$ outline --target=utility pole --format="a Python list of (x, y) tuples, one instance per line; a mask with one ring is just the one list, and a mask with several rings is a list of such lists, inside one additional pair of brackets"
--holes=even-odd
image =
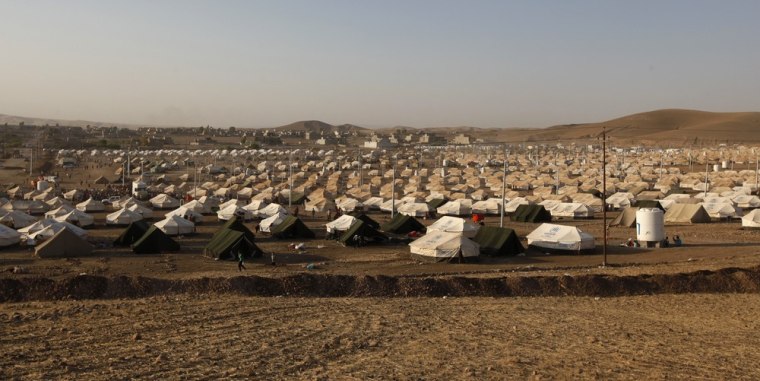
[(508, 166), (509, 150), (506, 150), (505, 153), (503, 173), (503, 178), (501, 194), (500, 220), (500, 227), (504, 228), (504, 216), (505, 212), (504, 208), (505, 204), (506, 179)]
[(607, 266), (607, 243), (608, 235), (606, 203), (606, 127), (603, 127), (602, 135), (603, 143), (603, 150), (602, 154), (603, 158), (602, 163), (602, 184), (603, 188), (602, 192), (603, 202), (603, 260), (602, 266), (605, 267)]
[(760, 190), (758, 190), (758, 171), (760, 168), (758, 168), (758, 157), (756, 154), (756, 159), (755, 184), (755, 189), (756, 193), (760, 194)]
[(289, 196), (288, 203), (289, 209), (292, 205), (292, 200), (293, 186), (292, 165), (292, 151), (289, 151)]
[(359, 153), (358, 157), (359, 165), (359, 185), (360, 189), (362, 188), (363, 184), (363, 177), (362, 158), (362, 154), (360, 150)]
[(392, 194), (391, 201), (392, 202), (391, 209), (391, 218), (393, 219), (395, 216), (395, 186), (396, 164), (397, 160), (394, 154), (393, 156), (392, 154), (393, 164), (392, 180), (391, 189)]

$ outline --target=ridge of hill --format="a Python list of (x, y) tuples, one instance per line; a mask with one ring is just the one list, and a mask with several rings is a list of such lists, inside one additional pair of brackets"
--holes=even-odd
[(564, 125), (560, 125), (532, 131), (527, 133), (526, 140), (559, 139), (572, 139), (595, 138), (601, 136), (602, 130), (606, 128), (607, 136), (613, 139), (631, 139), (643, 141), (671, 141), (681, 143), (695, 140), (738, 141), (760, 141), (760, 112), (711, 112), (682, 109), (663, 109), (633, 114), (602, 122)]
[(282, 131), (301, 131), (320, 134), (324, 133), (339, 132), (360, 132), (369, 131), (369, 129), (351, 124), (334, 125), (318, 120), (308, 120), (306, 121), (299, 121), (274, 128), (275, 130)]
[[(400, 126), (372, 129), (350, 124), (333, 125), (322, 121), (314, 120), (300, 121), (273, 128), (279, 131), (301, 131), (319, 134), (342, 133), (358, 133), (366, 136), (371, 130), (383, 133), (398, 132), (424, 132), (451, 135), (465, 133), (482, 140), (492, 142), (548, 142), (573, 140), (596, 139), (601, 136), (603, 128), (611, 139), (628, 140), (644, 143), (648, 142), (686, 144), (697, 142), (760, 142), (760, 112), (712, 112), (683, 109), (662, 109), (628, 115), (601, 122), (558, 125), (544, 128), (484, 128), (468, 126), (452, 127), (422, 127)], [(96, 126), (111, 126), (136, 128), (136, 125), (78, 120), (69, 120), (23, 117), (0, 114), (0, 124), (17, 125), (22, 122), (27, 125)]]

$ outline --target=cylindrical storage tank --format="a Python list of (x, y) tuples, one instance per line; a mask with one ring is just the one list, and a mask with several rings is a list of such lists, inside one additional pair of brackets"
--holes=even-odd
[(719, 172), (720, 170), (720, 165), (716, 164), (714, 165), (713, 166), (713, 171), (715, 172)]
[(728, 161), (724, 160), (723, 162), (722, 160), (722, 167), (723, 169), (727, 169), (728, 167), (728, 163), (729, 165)]
[(642, 208), (637, 211), (636, 216), (637, 240), (641, 242), (658, 242), (664, 240), (665, 236), (664, 221), (664, 213), (661, 209), (655, 208)]
[(37, 184), (36, 189), (39, 191), (43, 191), (47, 190), (50, 186), (48, 181), (44, 180), (41, 180), (37, 182)]

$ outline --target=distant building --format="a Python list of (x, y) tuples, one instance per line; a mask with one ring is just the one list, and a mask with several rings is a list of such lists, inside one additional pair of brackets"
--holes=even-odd
[(424, 135), (420, 136), (419, 141), (420, 144), (439, 145), (447, 144), (446, 143), (446, 139), (443, 137), (439, 135), (430, 133), (425, 133)]
[(452, 139), (451, 144), (460, 145), (467, 145), (471, 144), (471, 140), (470, 137), (464, 134), (459, 134)]
[(380, 148), (381, 149), (396, 147), (397, 143), (393, 143), (390, 139), (384, 137), (380, 137), (376, 135), (370, 136), (370, 140), (364, 142), (364, 148), (376, 149)]

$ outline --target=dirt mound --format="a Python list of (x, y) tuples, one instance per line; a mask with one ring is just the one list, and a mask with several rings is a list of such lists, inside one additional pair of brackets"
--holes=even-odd
[(306, 273), (280, 278), (271, 278), (256, 276), (240, 276), (229, 278), (205, 278), (178, 280), (123, 276), (111, 277), (84, 275), (58, 280), (43, 278), (0, 279), (0, 302), (12, 302), (38, 300), (137, 298), (171, 294), (187, 294), (228, 293), (252, 296), (347, 297), (411, 297), (478, 296), (504, 297), (515, 296), (622, 296), (656, 294), (701, 293), (751, 293), (760, 292), (760, 267), (746, 268), (728, 268), (715, 271), (701, 271), (688, 273), (629, 276), (595, 275), (482, 278), (458, 277), (404, 277), (325, 275)]

